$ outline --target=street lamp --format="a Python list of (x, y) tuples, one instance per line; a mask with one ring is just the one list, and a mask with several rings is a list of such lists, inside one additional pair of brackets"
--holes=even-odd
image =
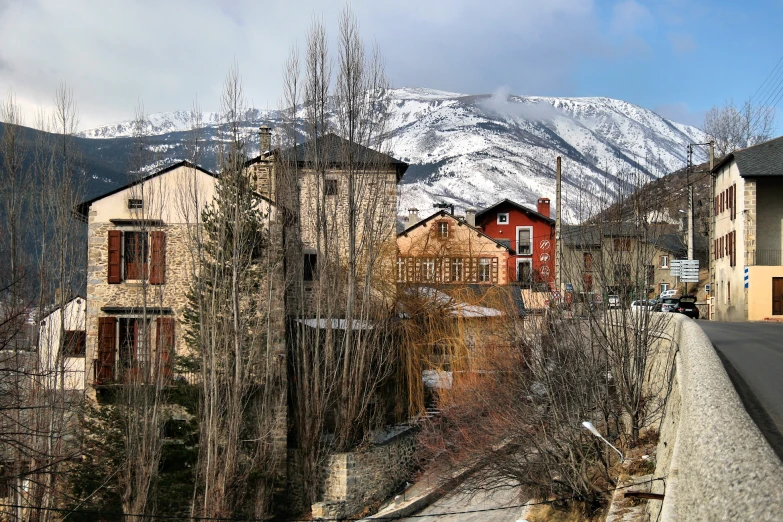
[(583, 427), (589, 431), (594, 435), (602, 440), (619, 454), (621, 459), (621, 462), (625, 460), (623, 454), (613, 445), (609, 441), (604, 438), (591, 422), (587, 421), (582, 422)]

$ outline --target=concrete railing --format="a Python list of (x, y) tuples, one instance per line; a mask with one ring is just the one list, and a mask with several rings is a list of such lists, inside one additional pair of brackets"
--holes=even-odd
[(783, 516), (783, 465), (747, 413), (710, 341), (695, 321), (674, 313), (671, 325), (675, 346), (679, 346), (660, 434), (655, 475), (666, 479), (654, 483), (653, 492), (665, 494), (663, 501), (650, 501), (648, 507), (651, 520), (673, 521), (758, 520), (781, 520)]

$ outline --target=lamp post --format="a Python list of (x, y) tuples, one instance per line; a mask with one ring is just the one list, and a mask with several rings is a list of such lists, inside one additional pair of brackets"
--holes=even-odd
[(588, 421), (582, 422), (583, 427), (589, 431), (594, 435), (604, 441), (604, 442), (618, 453), (621, 459), (621, 462), (625, 460), (624, 456), (620, 450), (618, 449), (607, 440), (603, 437), (593, 424)]

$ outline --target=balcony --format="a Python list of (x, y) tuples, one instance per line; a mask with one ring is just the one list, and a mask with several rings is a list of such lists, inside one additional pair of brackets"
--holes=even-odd
[(777, 249), (761, 249), (754, 252), (747, 252), (747, 266), (783, 266), (783, 250)]

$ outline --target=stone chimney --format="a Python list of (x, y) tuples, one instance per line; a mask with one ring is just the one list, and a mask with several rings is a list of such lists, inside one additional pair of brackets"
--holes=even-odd
[(420, 219), (418, 215), (418, 209), (416, 208), (409, 208), (408, 211), (407, 223), (407, 227), (406, 228), (411, 226), (414, 225), (420, 221)]
[(550, 198), (539, 198), (537, 202), (537, 212), (547, 217), (547, 218), (551, 218), (550, 209)]
[(259, 129), (260, 151), (261, 156), (266, 152), (271, 150), (271, 129), (266, 125), (262, 125)]
[(466, 212), (465, 219), (468, 224), (475, 227), (476, 225), (475, 219), (476, 215), (476, 210), (474, 209), (466, 209)]

